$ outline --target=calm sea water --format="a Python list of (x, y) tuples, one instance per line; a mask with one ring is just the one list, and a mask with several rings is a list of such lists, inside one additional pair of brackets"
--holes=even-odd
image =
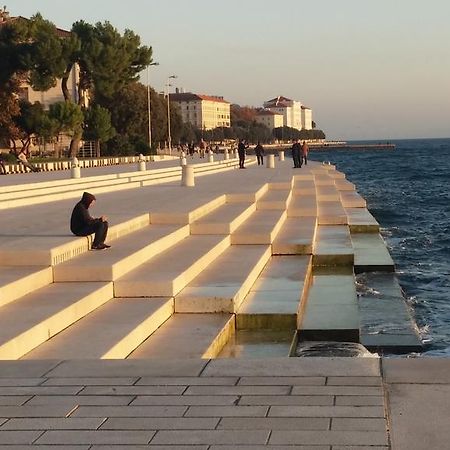
[(396, 265), (400, 283), (404, 291), (406, 299), (412, 307), (426, 346), (425, 355), (442, 356), (450, 356), (450, 139), (429, 139), (392, 141), (397, 146), (395, 150), (372, 150), (368, 151), (354, 150), (314, 151), (309, 154), (312, 160), (329, 161), (336, 165), (338, 170), (344, 172), (349, 180), (356, 184), (358, 192), (367, 200), (368, 208), (380, 224), (382, 232)]

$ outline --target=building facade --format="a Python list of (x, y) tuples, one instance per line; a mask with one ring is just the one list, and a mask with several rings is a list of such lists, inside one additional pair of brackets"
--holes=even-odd
[(221, 97), (190, 93), (184, 93), (176, 92), (169, 95), (170, 102), (178, 105), (180, 109), (182, 119), (184, 123), (189, 123), (200, 129), (207, 130), (213, 129), (219, 127), (230, 127), (230, 103), (226, 101)]
[(284, 121), (284, 117), (282, 114), (271, 111), (266, 109), (267, 110), (262, 110), (257, 113), (255, 117), (256, 122), (264, 125), (270, 129), (278, 128), (283, 126)]
[(283, 126), (285, 126), (299, 130), (312, 128), (312, 109), (303, 106), (300, 101), (293, 100), (283, 96), (279, 96), (270, 100), (269, 100), (264, 103), (264, 108), (275, 113), (283, 116)]

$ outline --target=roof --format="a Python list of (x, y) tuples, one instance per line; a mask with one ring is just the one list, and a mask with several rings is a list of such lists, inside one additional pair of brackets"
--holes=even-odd
[(283, 96), (279, 96), (275, 98), (267, 101), (266, 104), (273, 104), (273, 106), (277, 106), (281, 103), (290, 102), (292, 102), (292, 100)]
[(281, 116), (283, 115), (269, 110), (260, 110), (262, 111), (258, 111), (257, 114), (258, 116), (262, 116), (266, 115), (273, 116), (277, 115)]
[(202, 94), (186, 93), (170, 93), (170, 100), (173, 101), (178, 102), (201, 101), (210, 101), (229, 104), (223, 97), (215, 96), (211, 96)]
[(302, 109), (306, 110), (310, 110), (312, 109), (306, 106), (302, 105), (301, 108)]

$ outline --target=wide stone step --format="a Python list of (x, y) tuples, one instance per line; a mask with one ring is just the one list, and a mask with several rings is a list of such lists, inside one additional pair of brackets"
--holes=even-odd
[(294, 196), (290, 204), (288, 209), (287, 214), (289, 218), (306, 217), (312, 217), (316, 218), (317, 214), (317, 199), (315, 194), (308, 195), (307, 194), (303, 195)]
[(245, 297), (258, 276), (271, 256), (270, 245), (249, 245), (243, 246), (235, 245), (230, 247), (176, 296), (175, 301), (175, 312), (180, 313), (203, 313), (236, 312)]
[(189, 225), (150, 225), (142, 229), (117, 240), (109, 250), (100, 252), (94, 251), (86, 253), (54, 267), (54, 276), (56, 282), (77, 281), (113, 281), (125, 274), (189, 236)]
[(317, 221), (316, 217), (302, 217), (300, 218), (288, 218), (284, 223), (279, 233), (272, 244), (272, 255), (289, 255), (312, 254), (314, 239), (316, 231)]
[(155, 298), (151, 299), (133, 298), (123, 298), (111, 300), (27, 354), (21, 359), (124, 359), (143, 342), (173, 314), (173, 298)]
[(329, 176), (327, 172), (328, 171), (319, 170), (321, 171), (315, 170), (314, 177), (316, 188), (319, 186), (335, 186), (335, 180), (334, 178)]
[(290, 202), (292, 197), (292, 193), (291, 189), (270, 189), (267, 193), (257, 201), (256, 206), (257, 210), (286, 210)]
[(352, 233), (379, 233), (380, 228), (378, 223), (369, 211), (365, 208), (344, 208), (348, 218), (348, 224)]
[(395, 272), (395, 265), (390, 255), (385, 242), (379, 234), (371, 233), (352, 233), (351, 238), (355, 255), (354, 265), (356, 273), (365, 272), (371, 272), (375, 271), (380, 272)]
[(297, 196), (316, 195), (316, 187), (313, 179), (309, 180), (297, 179), (295, 179), (293, 189), (293, 196)]
[(231, 244), (251, 245), (252, 244), (257, 245), (272, 244), (275, 238), (287, 217), (286, 211), (272, 210), (265, 210), (259, 211), (257, 210), (248, 218), (246, 222), (239, 227), (231, 236)]
[(232, 234), (256, 209), (256, 205), (253, 203), (240, 203), (232, 204), (228, 203), (221, 206), (212, 212), (190, 224), (191, 230), (191, 234)]
[(345, 210), (342, 205), (340, 201), (318, 201), (318, 206), (317, 210), (318, 214), (318, 225), (348, 225), (348, 218)]
[(366, 200), (362, 197), (355, 191), (339, 191), (340, 195), (340, 199), (341, 203), (344, 208), (366, 208), (367, 204), (366, 205)]
[(206, 269), (230, 244), (230, 237), (221, 235), (198, 235), (188, 237), (168, 250), (114, 281), (114, 297), (170, 297), (174, 296), (202, 271)]
[(354, 276), (349, 269), (341, 274), (335, 270), (314, 272), (311, 284), (303, 310), (298, 322), (299, 336), (301, 340), (323, 340), (338, 341), (359, 342), (359, 313), (356, 292)]
[(167, 358), (212, 358), (216, 357), (228, 340), (234, 334), (235, 326), (234, 316), (229, 314), (175, 314), (128, 357), (132, 359)]
[(5, 305), (25, 295), (49, 284), (53, 282), (52, 267), (26, 266), (0, 266), (0, 306)]
[(336, 202), (340, 201), (340, 193), (334, 185), (319, 185), (317, 186), (316, 187), (316, 196), (318, 201), (331, 201)]
[(56, 283), (40, 289), (0, 308), (0, 359), (18, 359), (36, 347), (106, 302), (113, 297), (113, 288), (112, 283)]
[(313, 266), (320, 266), (353, 265), (354, 261), (354, 251), (350, 235), (349, 227), (345, 225), (319, 225), (316, 231), (314, 248), (313, 249)]
[(341, 191), (355, 191), (356, 188), (355, 185), (347, 180), (343, 179), (336, 179), (335, 181), (335, 185), (338, 190)]
[(274, 256), (266, 266), (239, 309), (236, 318), (237, 329), (295, 329), (297, 321), (297, 314), (308, 283), (311, 269), (311, 258), (307, 256)]

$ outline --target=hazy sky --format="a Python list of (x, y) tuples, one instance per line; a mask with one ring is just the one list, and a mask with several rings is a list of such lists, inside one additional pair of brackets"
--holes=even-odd
[(121, 31), (128, 27), (140, 35), (143, 44), (152, 46), (154, 58), (161, 65), (151, 68), (151, 85), (161, 91), (168, 75), (177, 74), (176, 85), (188, 91), (224, 96), (229, 102), (260, 107), (264, 100), (280, 95), (299, 100), (313, 109), (313, 118), (326, 133), (328, 138), (355, 139), (368, 138), (383, 139), (450, 136), (450, 0), (340, 0), (127, 0), (78, 0), (72, 3), (55, 0), (5, 0), (10, 14), (28, 17), (38, 11), (61, 28), (69, 29), (74, 21), (81, 19), (91, 23), (108, 20)]

